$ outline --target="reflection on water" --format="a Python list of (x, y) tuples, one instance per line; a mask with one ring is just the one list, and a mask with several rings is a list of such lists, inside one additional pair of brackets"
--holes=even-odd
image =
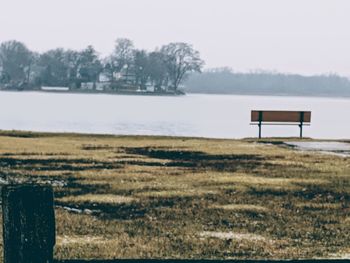
[[(152, 96), (136, 96), (89, 94), (68, 94), (25, 92), (0, 92), (0, 129), (7, 130), (25, 130), (38, 131), (122, 134), (187, 136), (221, 138), (234, 138), (253, 137), (257, 136), (257, 127), (249, 125), (250, 121), (250, 111), (254, 109), (273, 110), (312, 110), (312, 119), (310, 127), (305, 127), (304, 136), (318, 138), (350, 138), (350, 124), (346, 117), (350, 112), (350, 99), (344, 99), (295, 97), (247, 96), (223, 95), (190, 95), (178, 97)], [(263, 126), (263, 136), (299, 136), (298, 126)]]

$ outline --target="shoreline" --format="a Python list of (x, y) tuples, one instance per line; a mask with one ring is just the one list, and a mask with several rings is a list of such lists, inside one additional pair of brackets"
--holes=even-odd
[(142, 96), (158, 96), (173, 97), (191, 95), (202, 95), (225, 96), (244, 96), (279, 97), (288, 97), (303, 98), (301, 97), (308, 98), (321, 98), (342, 99), (346, 100), (350, 99), (350, 95), (342, 95), (320, 94), (316, 95), (304, 94), (279, 94), (257, 93), (221, 93), (189, 92), (179, 91), (178, 93), (168, 92), (139, 92), (117, 91), (72, 91), (47, 90), (18, 90), (0, 89), (0, 92), (35, 92), (42, 93), (65, 94), (89, 94), (93, 95), (97, 94), (110, 95), (119, 95)]
[(328, 94), (318, 95), (297, 94), (276, 94), (256, 93), (213, 93), (195, 92), (187, 92), (186, 94), (206, 95), (218, 95), (225, 96), (223, 95), (234, 96), (252, 96), (271, 97), (294, 97), (298, 98), (302, 97), (309, 98), (322, 98), (341, 99), (350, 99), (350, 94), (348, 95), (336, 95), (338, 96)]
[(343, 138), (331, 139), (321, 139), (317, 138), (305, 137), (301, 139), (298, 137), (265, 137), (261, 139), (255, 137), (233, 138), (216, 138), (212, 137), (180, 136), (163, 135), (131, 134), (120, 134), (98, 133), (71, 132), (38, 131), (22, 130), (6, 130), (0, 129), (0, 136), (17, 137), (29, 138), (44, 137), (63, 137), (65, 136), (82, 137), (119, 138), (142, 138), (165, 139), (171, 139), (194, 140), (232, 141), (258, 142), (262, 144), (272, 144), (279, 145), (283, 141), (317, 142), (341, 142), (350, 143), (350, 139)]
[(179, 92), (178, 93), (168, 92), (138, 92), (118, 91), (112, 91), (108, 92), (104, 91), (74, 91), (68, 90), (70, 91), (49, 90), (16, 90), (0, 89), (0, 92), (19, 92), (17, 93), (26, 92), (49, 93), (60, 94), (89, 94), (96, 95), (94, 94), (115, 95), (124, 95), (145, 96), (184, 96), (187, 94), (179, 90)]

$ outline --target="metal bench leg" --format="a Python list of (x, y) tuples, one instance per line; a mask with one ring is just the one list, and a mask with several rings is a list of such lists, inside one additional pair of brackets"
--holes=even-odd
[(302, 140), (303, 134), (303, 128), (304, 116), (304, 112), (300, 112), (300, 126), (299, 124), (300, 130), (300, 137)]
[(261, 129), (263, 117), (263, 112), (261, 111), (259, 111), (259, 125), (258, 123), (259, 129), (259, 139), (261, 139)]
[(259, 127), (259, 138), (260, 140), (262, 135), (261, 128), (262, 125), (260, 121), (258, 125)]

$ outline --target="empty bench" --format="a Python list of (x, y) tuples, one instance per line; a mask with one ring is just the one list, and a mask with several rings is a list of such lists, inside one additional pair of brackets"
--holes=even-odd
[(261, 131), (262, 125), (298, 125), (300, 128), (300, 138), (304, 137), (303, 136), (303, 125), (310, 125), (311, 121), (311, 111), (274, 111), (252, 110), (251, 113), (251, 125), (258, 125), (259, 129), (259, 138), (261, 138)]

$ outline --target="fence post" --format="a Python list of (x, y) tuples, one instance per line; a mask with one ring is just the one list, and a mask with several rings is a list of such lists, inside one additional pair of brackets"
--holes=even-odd
[(43, 185), (30, 185), (32, 184), (22, 185), (7, 185), (2, 188), (3, 233), (4, 253), (4, 263), (49, 263), (53, 262), (53, 248), (55, 244), (55, 224), (53, 200), (53, 191), (51, 186)]

